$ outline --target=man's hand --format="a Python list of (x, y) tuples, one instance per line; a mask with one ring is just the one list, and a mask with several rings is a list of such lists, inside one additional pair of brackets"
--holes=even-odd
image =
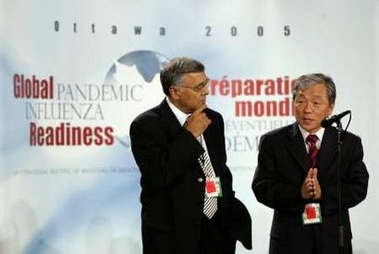
[(187, 130), (191, 132), (195, 137), (196, 138), (198, 137), (204, 132), (211, 122), (211, 121), (203, 110), (207, 107), (205, 106), (195, 110), (187, 120), (184, 126)]
[(301, 190), (302, 197), (305, 199), (320, 199), (321, 197), (321, 188), (318, 181), (317, 176), (317, 168), (310, 168), (308, 172), (306, 177), (303, 183)]

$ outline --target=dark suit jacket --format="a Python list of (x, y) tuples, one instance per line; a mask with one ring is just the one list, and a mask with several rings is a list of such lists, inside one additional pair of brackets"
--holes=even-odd
[[(141, 178), (142, 228), (151, 228), (157, 230), (157, 233), (164, 232), (171, 234), (173, 238), (174, 254), (197, 253), (203, 213), (204, 187), (205, 177), (197, 158), (204, 152), (203, 148), (192, 134), (181, 126), (165, 100), (161, 104), (139, 115), (131, 124), (130, 132), (132, 151), (141, 172)], [(217, 212), (222, 220), (222, 227), (234, 238), (241, 241), (246, 248), (251, 248), (251, 218), (245, 206), (234, 197), (234, 192), (232, 188), (232, 175), (226, 164), (226, 157), (223, 116), (213, 110), (207, 109), (207, 115), (213, 121), (204, 133), (208, 150), (216, 175), (220, 177), (223, 193), (223, 197), (219, 199)], [(143, 233), (142, 238), (148, 237)]]
[[(305, 205), (308, 201), (301, 198), (301, 187), (309, 167), (308, 157), (303, 138), (296, 123), (273, 131), (262, 136), (259, 145), (258, 165), (255, 172), (252, 187), (258, 201), (275, 210), (271, 232), (271, 239), (285, 240), (291, 235), (299, 240), (296, 244), (300, 249), (302, 244), (308, 244), (300, 240), (301, 234), (310, 227), (302, 225), (301, 215)], [(315, 227), (321, 241), (325, 240), (324, 246), (329, 241), (338, 244), (338, 221), (337, 216), (338, 212), (337, 191), (337, 132), (335, 128), (327, 128), (324, 134), (318, 156), (318, 178), (322, 192), (320, 203), (322, 215), (324, 219), (322, 225)], [(369, 176), (363, 160), (363, 150), (360, 138), (348, 132), (344, 132), (342, 136), (343, 142), (341, 149), (341, 164), (340, 171), (342, 186), (342, 197), (343, 219), (345, 226), (345, 239), (350, 245), (351, 233), (348, 210), (366, 198)], [(333, 236), (332, 241), (327, 236)]]

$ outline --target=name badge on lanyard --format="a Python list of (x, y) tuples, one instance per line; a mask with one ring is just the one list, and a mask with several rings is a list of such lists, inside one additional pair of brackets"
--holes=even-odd
[(220, 178), (218, 177), (209, 177), (211, 178), (206, 178), (205, 189), (205, 196), (209, 198), (212, 197), (222, 197), (222, 192)]
[(321, 211), (320, 204), (318, 203), (308, 203), (310, 204), (306, 204), (304, 211), (302, 215), (303, 223), (305, 225), (310, 224), (321, 223), (322, 221)]

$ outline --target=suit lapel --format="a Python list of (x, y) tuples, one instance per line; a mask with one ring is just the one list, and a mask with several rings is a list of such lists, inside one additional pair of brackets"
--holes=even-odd
[(324, 135), (322, 141), (322, 142), (318, 156), (319, 160), (319, 166), (318, 164), (319, 172), (321, 173), (326, 170), (325, 169), (329, 168), (335, 158), (337, 154), (337, 136), (333, 128), (327, 128), (329, 129), (325, 129)]
[(305, 172), (309, 169), (309, 161), (303, 138), (299, 129), (296, 122), (288, 129), (287, 137), (289, 141), (284, 143), (288, 144), (288, 149), (294, 159)]
[(206, 141), (207, 150), (212, 164), (215, 168), (215, 156), (217, 156), (213, 153), (217, 150), (214, 147), (214, 146), (216, 143), (214, 140), (214, 135), (212, 135), (213, 131), (210, 131), (210, 129), (214, 123), (212, 119), (212, 122), (210, 126), (208, 126), (207, 130), (203, 133), (205, 141)]
[(182, 127), (174, 114), (170, 108), (166, 100), (167, 99), (164, 99), (159, 106), (161, 113), (162, 120), (164, 127), (167, 132), (168, 137), (171, 139), (180, 131)]

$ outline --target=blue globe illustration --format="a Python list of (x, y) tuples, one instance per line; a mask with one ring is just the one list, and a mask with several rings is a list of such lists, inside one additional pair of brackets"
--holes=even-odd
[(119, 72), (123, 70), (133, 67), (135, 67), (138, 73), (143, 79), (145, 82), (150, 83), (154, 78), (167, 63), (169, 60), (164, 56), (156, 52), (147, 50), (141, 50), (137, 51), (134, 51), (125, 55), (118, 59), (116, 63), (112, 65), (106, 76), (105, 83), (112, 84), (122, 82), (127, 82), (131, 80), (121, 80), (117, 77), (121, 77), (129, 78)]

